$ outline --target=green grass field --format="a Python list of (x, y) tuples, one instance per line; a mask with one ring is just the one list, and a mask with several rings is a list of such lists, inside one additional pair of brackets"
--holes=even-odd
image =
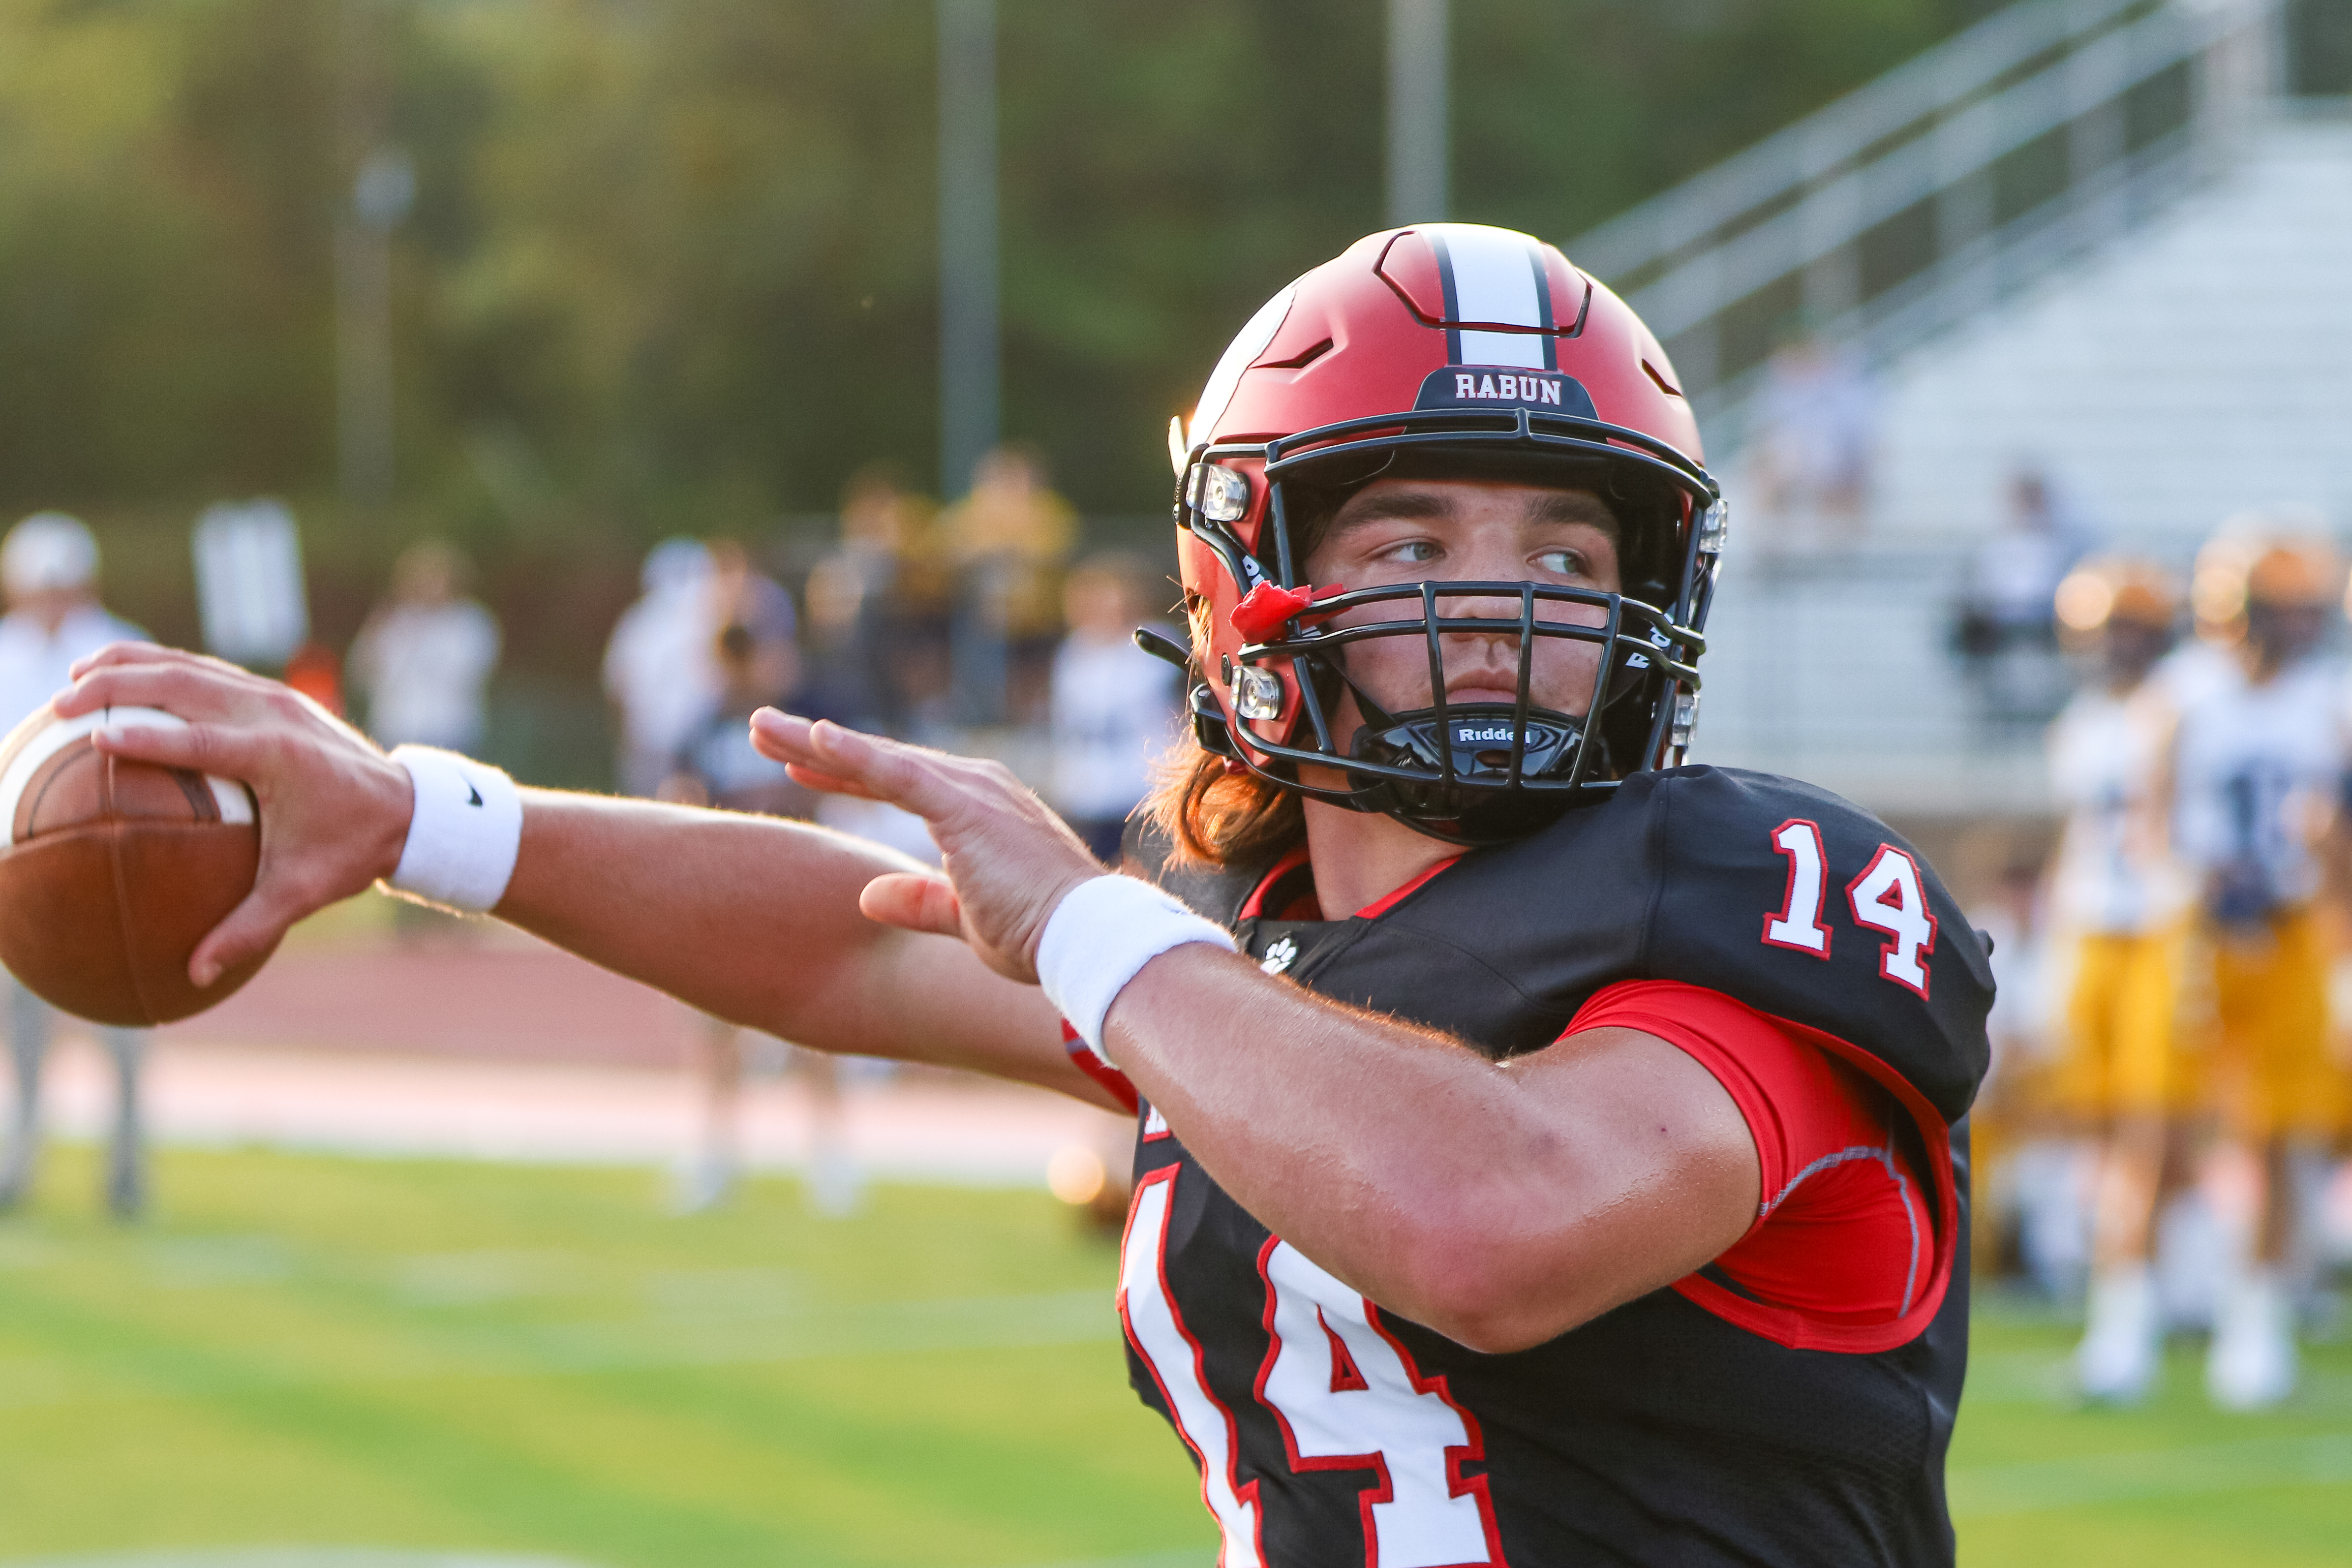
[[(1213, 1549), (1181, 1451), (1126, 1391), (1108, 1298), (1114, 1255), (1043, 1195), (884, 1186), (861, 1217), (834, 1224), (805, 1217), (790, 1183), (760, 1182), (729, 1212), (681, 1220), (662, 1215), (653, 1177), (630, 1172), (170, 1151), (160, 1161), (161, 1216), (128, 1230), (94, 1216), (87, 1154), (60, 1150), (36, 1211), (0, 1223), (0, 1563), (174, 1549), (312, 1545), (541, 1555), (612, 1568), (859, 1564), (987, 1568), (1084, 1563), (1156, 1568), (1210, 1563)], [(1972, 1564), (2342, 1564), (2352, 1560), (2352, 1351), (2319, 1352), (2311, 1390), (2291, 1415), (2227, 1421), (2205, 1412), (2189, 1354), (2174, 1363), (2167, 1398), (2135, 1415), (2068, 1411), (2060, 1395), (2068, 1328), (2013, 1311), (1987, 1317), (1952, 1473), (1965, 1561)]]

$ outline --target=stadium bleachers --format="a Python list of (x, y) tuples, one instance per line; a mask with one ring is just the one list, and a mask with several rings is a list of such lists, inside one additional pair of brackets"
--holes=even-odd
[[(2281, 7), (2268, 0), (2208, 5), (2029, 0), (1576, 243), (1574, 249), (1664, 326), (1735, 498), (1735, 539), (1711, 632), (1698, 758), (1808, 776), (1885, 812), (1949, 816), (2038, 812), (2043, 804), (2038, 731), (2032, 724), (1991, 722), (1951, 651), (1953, 608), (1972, 548), (2002, 521), (2004, 484), (2027, 467), (2048, 473), (2088, 528), (2106, 542), (2181, 559), (2224, 517), (2246, 508), (2304, 508), (2336, 523), (2352, 502), (2352, 305), (2342, 258), (2352, 250), (2352, 100), (2290, 96)], [(1864, 531), (1850, 543), (1776, 553), (1739, 507), (1741, 463), (1770, 334), (1793, 321), (1858, 357), (1875, 379), (1878, 439)], [(2039, 156), (2046, 181), (2038, 201), (2013, 195)]]

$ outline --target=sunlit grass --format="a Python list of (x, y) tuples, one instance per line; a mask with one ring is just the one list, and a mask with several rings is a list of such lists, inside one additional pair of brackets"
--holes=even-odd
[(625, 1172), (174, 1152), (160, 1161), (161, 1216), (130, 1230), (96, 1217), (87, 1158), (65, 1151), (34, 1213), (0, 1224), (0, 1558), (167, 1546), (312, 1543), (544, 1552), (597, 1564), (1027, 1564), (1150, 1553), (1208, 1538), (1182, 1452), (1127, 1391), (1110, 1298), (1114, 1257), (1044, 1195), (882, 1187), (861, 1216), (835, 1223), (808, 1217), (788, 1183), (759, 1182), (730, 1210), (687, 1219), (666, 1216), (652, 1176)]
[(2201, 1346), (2179, 1343), (2168, 1352), (2162, 1386), (2146, 1405), (2130, 1411), (2077, 1408), (2068, 1394), (2067, 1361), (2080, 1330), (2054, 1314), (2003, 1307), (1989, 1299), (1978, 1310), (1969, 1387), (1951, 1458), (1950, 1487), (1964, 1563), (1971, 1568), (2197, 1565), (2200, 1568), (2337, 1568), (2352, 1560), (2352, 1346), (2337, 1343), (2307, 1349), (2305, 1386), (2289, 1407), (2262, 1415), (2227, 1415), (2212, 1409), (2203, 1393)]
[[(601, 1568), (870, 1564), (906, 1568), (1005, 1568), (1107, 1562), (1159, 1568), (1213, 1561), (1213, 1542), (1181, 1449), (1128, 1392), (1109, 1298), (1114, 1256), (1044, 1195), (886, 1185), (855, 1219), (811, 1218), (790, 1182), (758, 1181), (727, 1211), (675, 1219), (649, 1172), (166, 1151), (156, 1219), (129, 1229), (100, 1218), (88, 1152), (61, 1149), (33, 1212), (0, 1221), (0, 1561), (174, 1547), (304, 1544), (544, 1554)], [(2047, 1314), (1992, 1307), (1981, 1312), (1969, 1391), (1951, 1462), (1963, 1563), (2303, 1568), (2352, 1559), (2352, 1347), (2319, 1347), (2305, 1395), (2280, 1415), (2226, 1418), (2205, 1405), (2194, 1346), (2175, 1352), (2162, 1395), (2134, 1413), (2075, 1411), (2063, 1392), (2073, 1327)]]

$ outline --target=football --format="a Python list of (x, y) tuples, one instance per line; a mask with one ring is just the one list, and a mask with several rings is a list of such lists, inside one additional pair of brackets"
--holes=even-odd
[(33, 993), (65, 1011), (96, 1023), (136, 1026), (171, 1022), (200, 1012), (233, 994), (266, 963), (268, 952), (232, 968), (202, 991), (190, 983), (187, 965), (196, 943), (252, 889), (258, 864), (259, 829), (253, 798), (241, 783), (105, 754), (91, 745), (90, 732), (107, 725), (181, 728), (178, 717), (150, 708), (116, 708), (60, 721), (45, 706), (0, 742), (0, 821), (8, 832), (0, 852), (0, 963)]

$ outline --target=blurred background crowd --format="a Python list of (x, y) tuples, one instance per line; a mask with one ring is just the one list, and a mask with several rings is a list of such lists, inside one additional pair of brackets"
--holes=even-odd
[[(1173, 584), (1139, 552), (1102, 549), (1074, 558), (1075, 518), (1032, 449), (1006, 446), (982, 458), (969, 492), (944, 509), (874, 467), (855, 473), (844, 495), (835, 541), (806, 560), (730, 538), (668, 537), (645, 554), (637, 595), (612, 621), (600, 668), (614, 743), (610, 788), (682, 804), (813, 819), (935, 863), (938, 852), (918, 817), (879, 803), (813, 795), (750, 745), (749, 718), (765, 705), (1010, 763), (1041, 791), (1097, 854), (1115, 862), (1124, 827), (1178, 737), (1179, 673), (1133, 641), (1140, 626), (1168, 633)], [(500, 620), (471, 593), (472, 563), (451, 542), (430, 537), (407, 545), (346, 648), (311, 631), (298, 525), (279, 502), (209, 507), (192, 531), (192, 553), (208, 647), (278, 675), (387, 747), (417, 742), (478, 754), (496, 746), (488, 694), (502, 652)], [(50, 510), (22, 519), (0, 542), (0, 696), (9, 725), (40, 709), (80, 657), (144, 630), (102, 607), (99, 541), (79, 518)], [(710, 1019), (700, 1049), (709, 1097), (704, 1137), (679, 1173), (678, 1205), (699, 1209), (726, 1196), (744, 1164), (736, 1107), (746, 1066), (743, 1032)], [(37, 1156), (39, 1080), (54, 1021), (45, 1005), (10, 982), (15, 1121), (0, 1169), (0, 1209), (16, 1205), (30, 1185)], [(118, 1079), (108, 1203), (128, 1218), (144, 1201), (137, 1107), (141, 1033), (100, 1030)], [(843, 1068), (826, 1058), (800, 1060), (823, 1104), (815, 1202), (828, 1211), (854, 1207), (858, 1182), (837, 1133)], [(449, 933), (449, 922), (415, 905), (394, 910), (402, 929)]]

